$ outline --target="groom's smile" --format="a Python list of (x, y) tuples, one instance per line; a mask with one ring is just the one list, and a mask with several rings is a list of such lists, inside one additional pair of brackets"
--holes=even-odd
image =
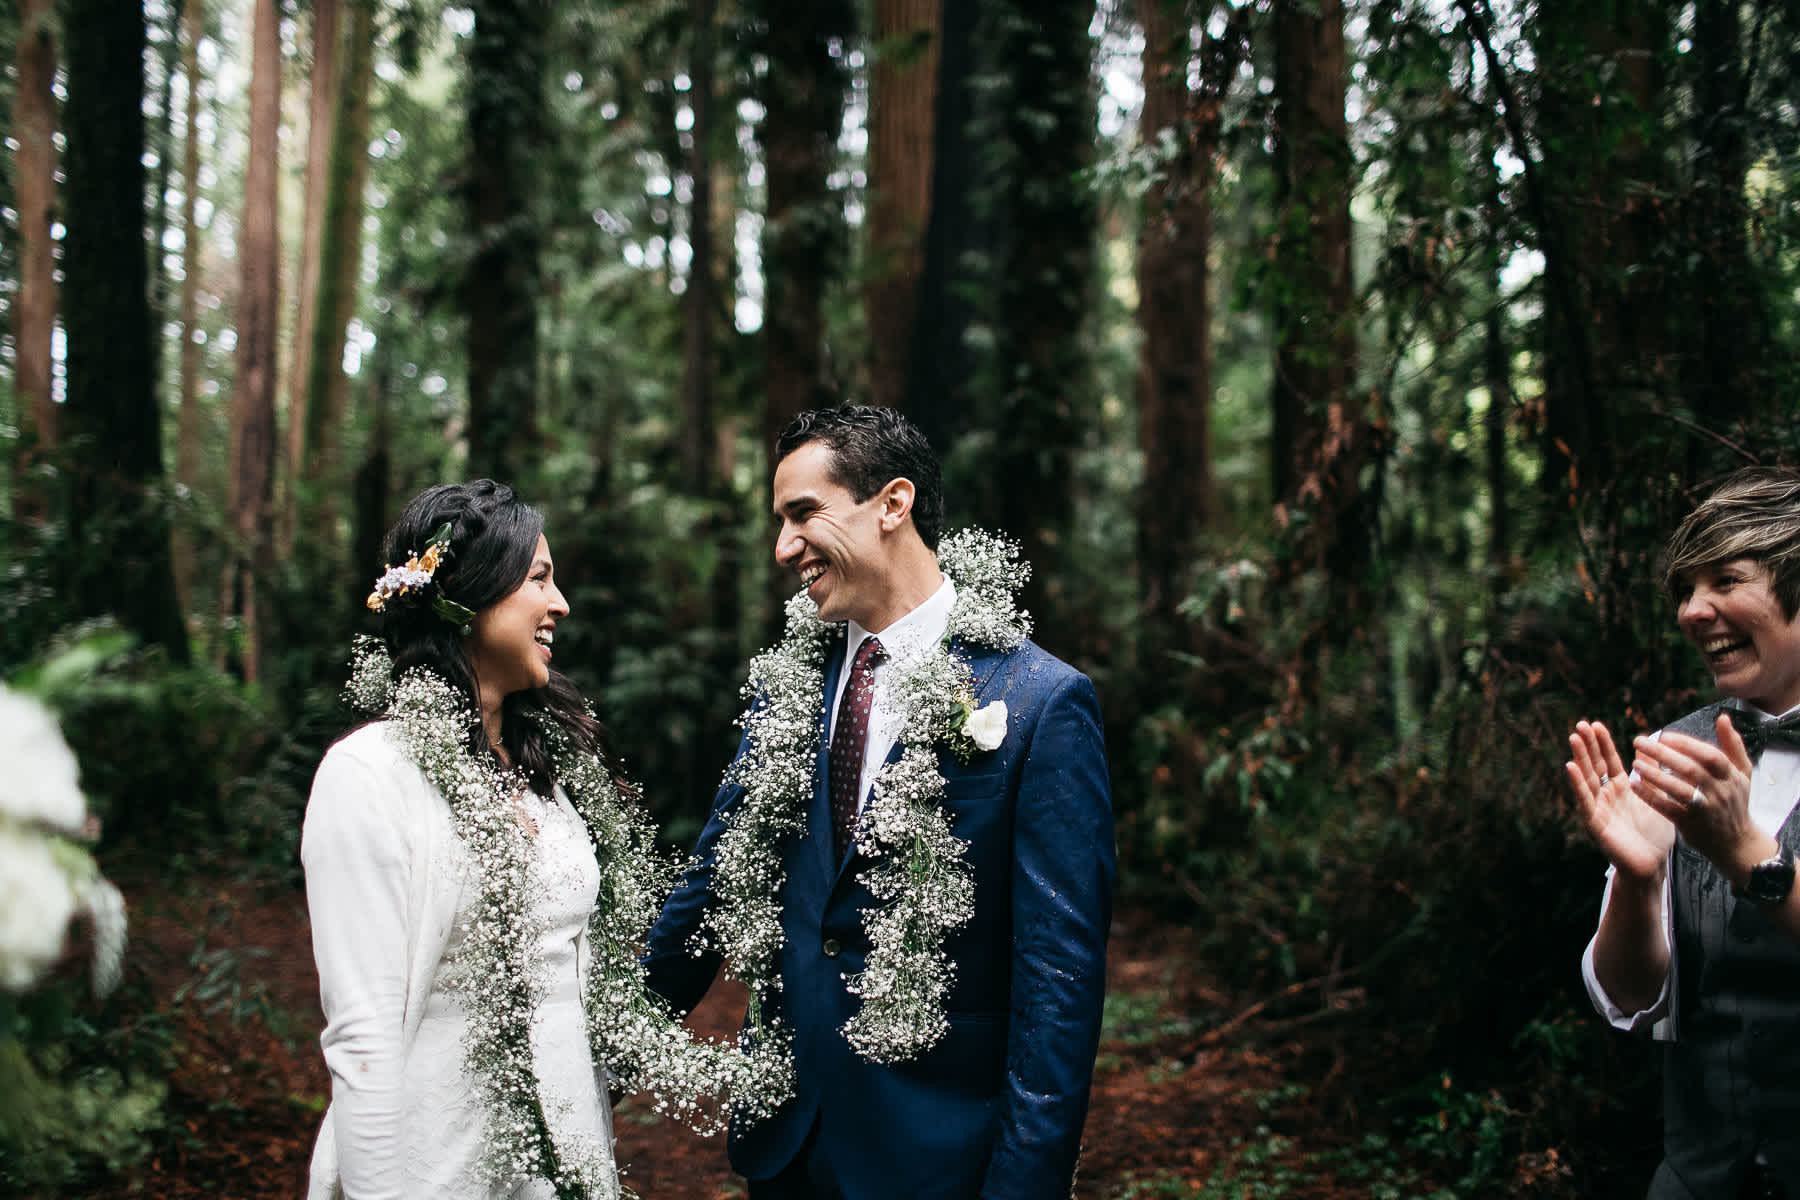
[(852, 620), (872, 631), (880, 631), (892, 618), (885, 547), (881, 527), (882, 504), (879, 495), (859, 503), (848, 488), (834, 477), (832, 451), (823, 443), (807, 443), (784, 458), (777, 467), (773, 483), (773, 511), (780, 524), (775, 549), (777, 563), (795, 572), (827, 622)]

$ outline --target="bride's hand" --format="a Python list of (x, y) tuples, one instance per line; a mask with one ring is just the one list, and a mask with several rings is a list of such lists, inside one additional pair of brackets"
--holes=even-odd
[(1618, 872), (1644, 882), (1654, 881), (1661, 874), (1675, 839), (1675, 825), (1633, 793), (1629, 778), (1608, 730), (1599, 722), (1580, 721), (1569, 738), (1572, 757), (1564, 766), (1584, 824)]

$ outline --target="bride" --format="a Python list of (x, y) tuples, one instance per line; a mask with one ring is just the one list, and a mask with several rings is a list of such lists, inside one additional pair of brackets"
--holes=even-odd
[(568, 614), (538, 513), (501, 484), (480, 480), (430, 488), (411, 501), (386, 540), (388, 566), (367, 602), (382, 620), (382, 645), (365, 638), (351, 694), (381, 715), (331, 746), (317, 772), (304, 823), (302, 854), (326, 1027), (321, 1039), (333, 1091), (312, 1159), (310, 1197), (617, 1197), (606, 1068), (655, 1073), (653, 1047), (624, 1067), (604, 1055), (633, 1058), (616, 1033), (643, 1003), (632, 928), (654, 913), (661, 863), (598, 724), (571, 683), (551, 668), (557, 623)]

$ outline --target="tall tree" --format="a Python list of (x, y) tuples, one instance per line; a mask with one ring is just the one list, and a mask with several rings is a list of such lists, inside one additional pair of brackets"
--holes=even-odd
[(25, 515), (43, 517), (42, 502), (29, 482), (31, 461), (56, 445), (58, 438), (57, 410), (52, 393), (52, 352), (56, 307), (54, 244), (51, 236), (57, 160), (55, 145), (56, 116), (53, 82), (56, 61), (54, 0), (21, 0), (15, 64), (17, 82), (13, 113), (13, 131), (18, 144), (14, 165), (14, 183), (20, 235), (14, 382), (18, 408), (29, 435), (23, 442), (23, 457), (15, 464), (19, 506)]
[(64, 413), (75, 473), (68, 516), (69, 538), (68, 594), (81, 610), (114, 613), (145, 641), (162, 645), (173, 660), (186, 661), (187, 645), (172, 575), (167, 516), (156, 494), (162, 479), (161, 430), (152, 377), (145, 235), (144, 55), (148, 35), (142, 8), (110, 0), (60, 0), (66, 59), (64, 317), (67, 340), (67, 397)]
[(1210, 426), (1213, 383), (1210, 268), (1214, 164), (1220, 152), (1223, 101), (1247, 49), (1245, 26), (1250, 6), (1235, 8), (1222, 39), (1204, 33), (1197, 87), (1190, 87), (1190, 64), (1195, 58), (1190, 31), (1196, 25), (1184, 0), (1142, 0), (1144, 102), (1139, 121), (1139, 139), (1160, 165), (1146, 196), (1138, 250), (1138, 323), (1143, 333), (1137, 384), (1140, 446), (1145, 465), (1138, 509), (1138, 559), (1145, 606), (1153, 625), (1165, 636), (1176, 628), (1176, 608), (1185, 593), (1184, 574), (1213, 509)]
[[(1276, 209), (1275, 266), (1279, 276), (1273, 310), (1276, 342), (1273, 394), (1273, 474), (1277, 501), (1312, 509), (1306, 557), (1349, 586), (1365, 577), (1363, 565), (1371, 534), (1358, 476), (1370, 443), (1360, 404), (1351, 387), (1355, 372), (1350, 202), (1353, 166), (1344, 106), (1348, 76), (1342, 0), (1276, 0), (1273, 6)], [(1353, 621), (1362, 599), (1354, 591), (1336, 611)]]
[(938, 77), (931, 160), (930, 220), (926, 224), (907, 372), (905, 410), (937, 448), (945, 450), (978, 423), (981, 407), (975, 395), (978, 354), (970, 347), (970, 331), (981, 322), (979, 263), (987, 251), (991, 216), (976, 199), (987, 176), (987, 145), (979, 140), (976, 125), (977, 81), (983, 78), (984, 60), (977, 44), (978, 5), (945, 4), (938, 32)]
[(767, 11), (761, 14), (759, 47), (769, 60), (761, 94), (765, 113), (760, 129), (766, 168), (766, 209), (761, 252), (765, 277), (762, 434), (764, 446), (771, 446), (782, 428), (799, 412), (836, 399), (827, 381), (823, 304), (827, 287), (844, 259), (845, 231), (841, 208), (828, 185), (848, 84), (843, 45), (854, 29), (855, 13), (850, 0), (808, 0), (804, 7), (765, 4)]
[(272, 531), (272, 483), (277, 439), (275, 406), (278, 305), (277, 175), (281, 62), (277, 0), (255, 0), (250, 88), (250, 132), (243, 216), (239, 240), (240, 284), (227, 505), (233, 538), (225, 567), (221, 612), (241, 617), (242, 670), (246, 679), (254, 683), (261, 674), (256, 585), (259, 566), (267, 561)]
[(691, 257), (683, 301), (684, 335), (680, 452), (685, 486), (692, 495), (707, 496), (712, 490), (712, 461), (717, 447), (713, 406), (713, 319), (716, 296), (713, 256), (713, 184), (711, 135), (714, 100), (715, 0), (689, 0), (689, 102), (693, 116), (689, 134), (687, 164), (691, 187), (688, 228)]
[(309, 82), (307, 149), (301, 219), (301, 245), (295, 280), (295, 320), (289, 374), (289, 415), (283, 476), (285, 481), (279, 535), (285, 547), (291, 547), (300, 519), (300, 482), (304, 469), (308, 421), (306, 412), (320, 271), (320, 255), (338, 83), (340, 52), (344, 44), (340, 26), (341, 0), (315, 0), (312, 9), (312, 58)]
[(541, 229), (534, 199), (539, 190), (533, 172), (546, 117), (543, 89), (549, 5), (542, 0), (478, 0), (468, 51), (467, 107), (471, 143), (465, 197), (474, 249), (463, 283), (463, 306), (468, 318), (469, 460), (471, 473), (516, 481), (536, 433), (535, 401), (538, 351)]
[(306, 527), (324, 538), (324, 558), (330, 561), (337, 552), (335, 496), (343, 484), (339, 474), (339, 441), (348, 409), (348, 381), (343, 369), (345, 334), (357, 306), (368, 155), (375, 10), (374, 0), (347, 0), (340, 14), (348, 17), (334, 94), (323, 184), (316, 285), (303, 390), (291, 419), (302, 422), (299, 492)]
[(982, 280), (981, 319), (994, 337), (978, 376), (993, 415), (990, 428), (1005, 431), (973, 485), (980, 515), (1021, 541), (1036, 570), (1028, 597), (1046, 644), (1068, 651), (1079, 635), (1078, 623), (1064, 600), (1070, 573), (1061, 568), (1075, 503), (1074, 458), (1095, 418), (1095, 397), (1083, 335), (1093, 271), (1096, 199), (1081, 178), (1095, 151), (1097, 118), (1091, 75), (1093, 5), (1082, 0), (998, 0), (980, 7), (977, 43), (989, 57), (977, 74), (986, 82), (976, 102), (976, 144), (983, 147), (987, 166), (974, 203), (989, 240), (989, 268)]
[(168, 194), (174, 160), (173, 121), (177, 68), (181, 58), (180, 24), (184, 0), (175, 0), (163, 10), (167, 25), (156, 31), (158, 43), (156, 89), (153, 101), (155, 117), (149, 136), (149, 148), (154, 164), (150, 187), (148, 247), (151, 295), (150, 305), (153, 330), (151, 341), (152, 372), (159, 388), (164, 378), (162, 330), (170, 318), (170, 273), (166, 268), (164, 246), (169, 224)]
[(1697, 0), (1694, 6), (1693, 59), (1696, 72), (1693, 107), (1694, 178), (1686, 205), (1685, 236), (1691, 248), (1692, 293), (1709, 299), (1697, 311), (1695, 346), (1684, 362), (1683, 393), (1696, 408), (1720, 419), (1741, 413), (1767, 390), (1764, 376), (1770, 354), (1771, 324), (1749, 250), (1750, 217), (1745, 187), (1750, 165), (1750, 74), (1742, 47), (1744, 6), (1734, 0)]
[[(198, 487), (201, 410), (199, 392), (200, 344), (196, 337), (199, 310), (201, 230), (198, 219), (198, 204), (201, 187), (199, 122), (201, 82), (199, 44), (204, 34), (204, 0), (185, 0), (180, 27), (182, 61), (186, 87), (183, 147), (181, 220), (183, 233), (182, 276), (178, 302), (178, 317), (181, 334), (178, 370), (178, 407), (176, 459), (176, 482), (191, 497)], [(173, 533), (174, 571), (182, 612), (193, 612), (197, 576), (196, 553), (192, 531), (178, 524)]]
[(904, 406), (908, 363), (919, 300), (918, 292), (931, 207), (939, 58), (940, 0), (875, 0), (873, 36), (875, 59), (870, 102), (868, 260), (865, 302), (871, 349), (870, 380), (872, 403), (896, 408)]

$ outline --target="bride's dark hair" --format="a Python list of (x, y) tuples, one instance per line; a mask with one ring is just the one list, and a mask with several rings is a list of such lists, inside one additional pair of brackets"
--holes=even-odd
[[(542, 513), (517, 499), (510, 487), (488, 479), (430, 487), (410, 500), (384, 541), (385, 563), (395, 564), (425, 550), (435, 530), (449, 525), (449, 555), (434, 574), (434, 582), (446, 597), (477, 613), (507, 597), (526, 580), (543, 527)], [(540, 794), (548, 796), (556, 779), (554, 762), (535, 716), (556, 722), (580, 751), (598, 754), (616, 779), (621, 775), (605, 729), (588, 711), (576, 687), (553, 669), (545, 686), (509, 694), (502, 703), (502, 746)], [(443, 677), (479, 711), (477, 680), (466, 653), (460, 628), (435, 612), (428, 599), (405, 603), (388, 602), (383, 613), (382, 635), (392, 657), (395, 680), (410, 669), (424, 667)], [(479, 721), (470, 730), (469, 749), (478, 755), (493, 754)]]

